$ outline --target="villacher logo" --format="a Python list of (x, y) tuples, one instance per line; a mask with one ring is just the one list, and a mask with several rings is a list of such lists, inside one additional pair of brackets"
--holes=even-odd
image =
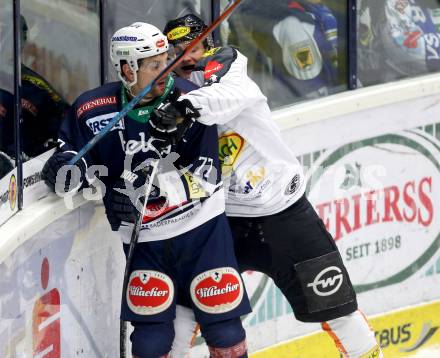
[(126, 298), (128, 306), (134, 313), (141, 315), (153, 315), (164, 311), (169, 308), (173, 300), (174, 292), (174, 288), (172, 280), (166, 275), (160, 272), (151, 270), (135, 270), (130, 276)]
[(193, 279), (190, 289), (193, 301), (198, 308), (204, 312), (216, 314), (228, 312), (236, 308), (241, 302), (243, 295), (243, 285), (240, 277), (237, 271), (230, 267), (224, 267), (210, 270), (200, 274)]

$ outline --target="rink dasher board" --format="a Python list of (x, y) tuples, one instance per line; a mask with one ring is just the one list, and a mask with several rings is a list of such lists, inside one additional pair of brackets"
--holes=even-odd
[[(376, 338), (382, 347), (385, 357), (399, 358), (402, 357), (424, 357), (425, 351), (427, 357), (435, 357), (431, 351), (440, 353), (440, 335), (438, 331), (440, 327), (440, 301), (413, 307), (406, 308), (391, 313), (371, 318), (370, 322), (374, 330)], [(292, 357), (311, 358), (323, 356), (325, 351), (325, 358), (340, 358), (340, 354), (335, 347), (325, 332), (319, 332), (285, 342), (279, 344), (273, 347), (262, 350), (251, 355), (252, 358), (277, 358)]]
[[(406, 102), (383, 106), (323, 120), (283, 130), (283, 137), (295, 152), (306, 170), (308, 183), (307, 191), (308, 197), (334, 237), (358, 294), (359, 307), (368, 315), (378, 315), (405, 307), (433, 301), (440, 297), (440, 221), (439, 217), (440, 189), (440, 124), (437, 119), (440, 112), (440, 95), (434, 95)], [(321, 326), (314, 324), (304, 324), (295, 320), (288, 303), (270, 280), (258, 279), (252, 273), (252, 282), (244, 274), (253, 305), (253, 312), (244, 318), (249, 344), (253, 351), (319, 330)], [(194, 349), (195, 356), (201, 356), (206, 351), (201, 346)]]
[[(403, 103), (380, 107), (285, 130), (283, 135), (308, 171), (310, 200), (316, 206), (323, 207), (324, 219), (333, 235), (340, 234), (337, 242), (357, 289), (360, 306), (367, 315), (382, 315), (401, 308), (438, 300), (440, 296), (440, 253), (438, 249), (439, 223), (438, 217), (439, 145), (440, 126), (437, 122), (440, 99), (438, 94)], [(118, 348), (118, 319), (124, 259), (119, 238), (110, 231), (100, 202), (87, 202), (52, 221), (35, 209), (35, 205), (54, 207), (53, 197), (48, 197), (26, 207), (24, 211), (34, 217), (34, 223), (16, 235), (8, 247), (11, 253), (1, 259), (0, 274), (2, 282), (0, 293), (0, 357), (38, 357), (51, 348), (54, 357), (113, 357)], [(302, 324), (294, 319), (288, 304), (270, 280), (258, 273), (246, 273), (244, 277), (255, 310), (243, 320), (247, 331), (250, 350), (254, 351), (315, 332), (320, 325)], [(384, 328), (373, 319), (373, 327), (379, 334), (387, 329), (392, 340), (400, 342), (397, 349), (410, 349), (424, 329), (428, 332), (438, 326), (437, 320), (427, 327), (428, 321), (401, 323), (400, 318), (393, 318)], [(353, 197), (372, 191), (384, 193), (384, 188), (388, 188), (388, 196), (375, 196), (377, 204), (375, 211), (362, 201), (362, 214), (358, 222), (351, 210), (357, 202)], [(346, 222), (329, 214), (335, 213), (335, 200), (344, 204), (345, 198), (348, 202)], [(413, 201), (417, 212), (414, 219), (397, 221), (398, 212), (412, 218), (411, 206), (405, 201), (405, 186), (409, 203)], [(376, 241), (393, 237), (388, 248), (375, 253)], [(364, 170), (371, 165), (385, 168), (385, 176), (378, 175), (382, 171), (372, 172), (373, 182)], [(428, 346), (439, 337), (436, 330), (414, 353)], [(200, 344), (193, 349), (194, 357), (205, 357), (206, 348)], [(376, 222), (365, 225), (368, 212), (381, 214)], [(15, 215), (0, 229), (2, 239), (9, 240), (2, 230), (8, 225), (14, 225)], [(436, 304), (425, 317), (440, 316)], [(399, 192), (399, 198), (394, 205), (390, 195)], [(322, 163), (328, 165), (322, 170), (316, 169)], [(412, 331), (410, 339), (404, 341), (408, 331)], [(38, 223), (39, 229), (35, 232), (31, 228)], [(400, 247), (395, 245), (400, 234)], [(400, 331), (400, 341), (395, 337)]]

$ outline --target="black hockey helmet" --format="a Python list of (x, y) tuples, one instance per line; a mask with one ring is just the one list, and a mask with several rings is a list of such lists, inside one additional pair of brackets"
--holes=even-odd
[[(164, 29), (164, 33), (167, 37), (169, 42), (174, 46), (182, 43), (186, 45), (202, 33), (208, 26), (197, 16), (193, 14), (188, 14), (179, 18), (169, 21), (166, 25)], [(211, 34), (203, 42), (205, 46), (209, 48), (214, 47), (214, 43)]]

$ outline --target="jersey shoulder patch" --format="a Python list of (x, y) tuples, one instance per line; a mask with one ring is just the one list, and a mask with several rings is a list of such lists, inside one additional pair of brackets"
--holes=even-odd
[(208, 51), (204, 54), (204, 58), (201, 60), (197, 66), (198, 69), (202, 69), (204, 72), (204, 85), (210, 85), (214, 83), (220, 82), (221, 78), (228, 72), (232, 64), (237, 58), (237, 52), (234, 48), (230, 47), (217, 47), (219, 48), (214, 48)]

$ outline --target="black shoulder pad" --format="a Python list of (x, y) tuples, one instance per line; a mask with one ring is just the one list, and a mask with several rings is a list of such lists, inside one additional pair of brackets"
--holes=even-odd
[(203, 59), (196, 65), (196, 69), (203, 70), (204, 74), (205, 85), (209, 85), (213, 83), (219, 82), (224, 75), (228, 72), (232, 64), (237, 58), (237, 52), (234, 48), (230, 47), (218, 47), (207, 51), (204, 55)]

